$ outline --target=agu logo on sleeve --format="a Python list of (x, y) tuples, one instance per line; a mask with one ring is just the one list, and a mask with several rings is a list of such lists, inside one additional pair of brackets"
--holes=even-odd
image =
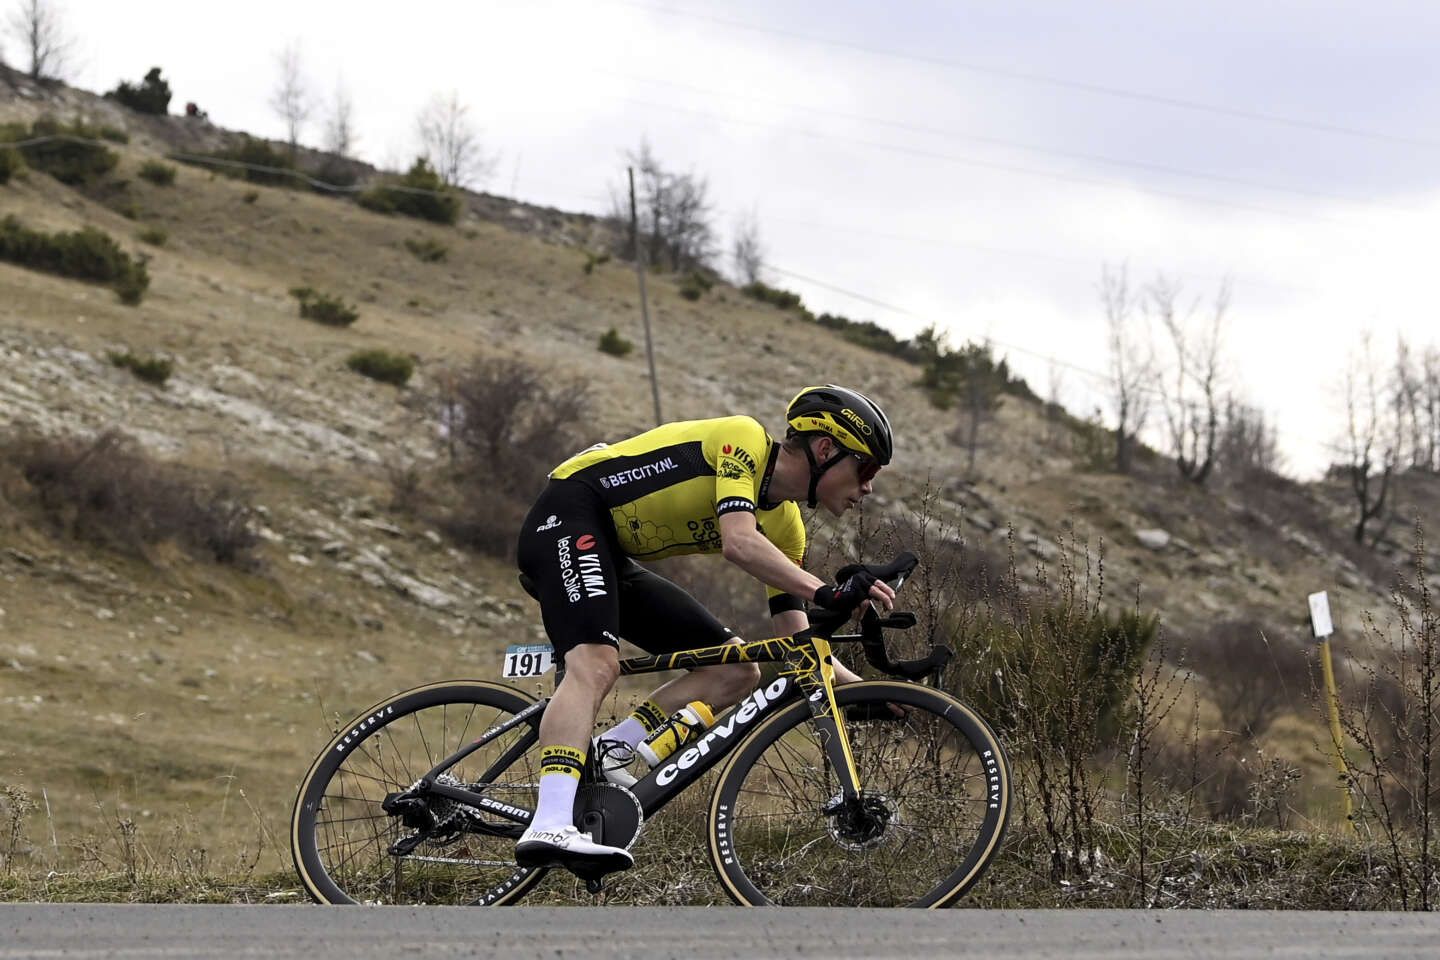
[(576, 548), (585, 552), (594, 548), (596, 542), (594, 537), (589, 534), (582, 534), (576, 541)]

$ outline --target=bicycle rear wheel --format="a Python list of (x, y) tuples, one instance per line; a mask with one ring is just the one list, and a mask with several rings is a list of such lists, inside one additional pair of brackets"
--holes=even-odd
[[(760, 725), (742, 743), (724, 769), (712, 799), (708, 830), (712, 862), (731, 898), (744, 905), (943, 907), (953, 903), (980, 877), (1001, 843), (1009, 810), (1009, 772), (1001, 745), (984, 721), (957, 700), (928, 686), (875, 680), (836, 688), (862, 789), (860, 803), (844, 804), (839, 783), (823, 752), (806, 702), (793, 703)], [(886, 704), (902, 704), (907, 714), (898, 718)]]
[[(450, 681), (415, 688), (378, 703), (340, 731), (312, 766), (301, 785), (292, 816), (292, 853), (299, 877), (319, 903), (457, 904), (476, 903), (494, 905), (516, 902), (547, 872), (519, 867), (514, 860), (514, 841), (522, 824), (437, 797), (428, 801), (430, 812), (448, 826), (403, 855), (390, 852), (393, 844), (415, 831), (380, 807), (388, 794), (403, 792), (445, 758), (536, 702), (513, 688), (483, 681)], [(473, 787), (485, 783), (484, 796), (510, 807), (534, 810), (538, 777), (538, 726), (541, 712), (537, 713), (465, 758), (445, 773), (456, 785)]]

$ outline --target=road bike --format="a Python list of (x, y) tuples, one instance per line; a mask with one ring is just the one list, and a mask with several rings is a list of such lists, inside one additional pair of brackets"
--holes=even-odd
[[(779, 671), (628, 789), (605, 781), (592, 750), (576, 797), (575, 823), (603, 843), (630, 849), (650, 818), (711, 770), (720, 767), (709, 801), (706, 829), (710, 860), (727, 895), (741, 905), (944, 907), (954, 903), (978, 880), (1001, 846), (1010, 806), (1010, 775), (1002, 746), (984, 719), (952, 696), (923, 681), (939, 677), (952, 652), (938, 645), (918, 660), (893, 661), (883, 631), (915, 626), (913, 613), (865, 611), (857, 635), (835, 635), (850, 615), (813, 614), (811, 629), (793, 636), (621, 660), (621, 674), (639, 674), (741, 662), (779, 664)], [(302, 780), (292, 816), (291, 849), (302, 884), (318, 902), (331, 903), (513, 905), (536, 887), (548, 870), (517, 865), (513, 846), (528, 824), (538, 796), (539, 724), (548, 703), (510, 685), (483, 680), (452, 680), (420, 686), (382, 701), (339, 730)], [(872, 666), (895, 679), (834, 685), (831, 645), (859, 643)], [(914, 555), (870, 570), (898, 588), (918, 564)], [(591, 892), (601, 891), (605, 877), (581, 874)]]

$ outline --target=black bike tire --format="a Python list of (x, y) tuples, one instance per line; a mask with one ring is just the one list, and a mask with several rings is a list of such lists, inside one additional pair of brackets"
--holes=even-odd
[[(352, 897), (332, 878), (321, 861), (316, 831), (316, 815), (320, 799), (345, 760), (359, 748), (360, 743), (419, 710), (451, 704), (481, 705), (514, 714), (537, 702), (534, 698), (512, 687), (484, 680), (453, 680), (433, 683), (410, 689), (378, 702), (340, 730), (316, 759), (305, 776), (298, 791), (291, 818), (291, 853), (298, 875), (311, 897), (321, 904), (346, 905), (364, 902)], [(516, 903), (549, 872), (545, 869), (533, 869), (520, 880), (502, 892), (488, 891), (474, 902), (497, 906)], [(363, 730), (354, 745), (343, 753), (336, 749), (349, 737), (354, 737), (357, 729)], [(461, 743), (447, 745), (447, 751), (458, 749)], [(366, 726), (372, 718), (382, 715), (382, 720)]]
[[(1010, 803), (1010, 772), (1002, 745), (986, 722), (954, 697), (933, 688), (912, 683), (889, 681), (869, 681), (841, 686), (836, 691), (837, 705), (900, 703), (927, 712), (951, 724), (959, 738), (973, 752), (984, 770), (986, 809), (973, 838), (956, 868), (945, 875), (932, 889), (902, 906), (929, 908), (947, 907), (957, 901), (983, 874), (1000, 848), (1008, 819)], [(776, 905), (746, 873), (747, 854), (739, 848), (736, 800), (750, 772), (772, 746), (792, 730), (811, 721), (808, 703), (803, 701), (789, 705), (757, 726), (739, 745), (723, 769), (712, 796), (707, 826), (711, 861), (728, 895), (738, 904), (752, 906)], [(856, 756), (857, 767), (865, 758)]]

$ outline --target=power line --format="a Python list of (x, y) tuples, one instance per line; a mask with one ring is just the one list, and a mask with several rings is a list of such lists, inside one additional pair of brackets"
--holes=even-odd
[(678, 10), (636, 0), (608, 0), (608, 2), (664, 15), (701, 21), (732, 29), (775, 36), (887, 58), (1034, 84), (1081, 91), (1089, 94), (1154, 104), (1172, 108), (1223, 116), (1354, 138), (1430, 148), (1440, 148), (1440, 141), (1368, 130), (1224, 106), (1083, 81), (980, 65), (964, 61), (903, 52), (749, 23), (695, 12)]
[[(967, 250), (1008, 257), (1048, 261), (1058, 264), (1094, 269), (1095, 261), (1032, 250), (1011, 249), (928, 236), (901, 234), (858, 227), (842, 226), (767, 214), (765, 220), (769, 223), (784, 223), (825, 232), (908, 243), (933, 247)], [(1260, 285), (1285, 291), (1315, 294), (1319, 292), (1312, 288), (1251, 277), (1232, 277), (1248, 285)], [(1212, 281), (1218, 278), (1191, 272), (1178, 272), (1178, 276), (1203, 279)]]
[(903, 131), (956, 140), (962, 140), (1067, 159), (1097, 163), (1186, 178), (1347, 203), (1370, 205), (1400, 212), (1420, 213), (1412, 208), (1373, 199), (1365, 199), (1206, 172), (1196, 171), (1143, 161), (1060, 149), (1000, 138), (932, 127), (916, 123), (833, 110), (826, 108), (713, 89), (675, 81), (644, 77), (596, 67), (595, 72), (620, 79), (669, 87), (729, 100), (740, 100), (780, 107), (814, 115), (819, 114)]
[[(1188, 202), (1247, 211), (1350, 228), (1354, 225), (1335, 218), (1254, 204), (1223, 200), (1075, 174), (1058, 173), (1017, 165), (841, 136), (787, 126), (785, 132), (813, 138), (845, 142), (886, 152), (1034, 177), (1177, 199)], [(719, 115), (705, 111), (621, 96), (622, 101), (653, 108), (687, 114), (710, 121), (764, 128), (777, 128), (773, 124)]]
[[(802, 281), (839, 294), (924, 322), (927, 318), (907, 308), (886, 302), (821, 280), (766, 263), (766, 269), (778, 274)], [(986, 341), (1011, 351), (1046, 361), (1056, 366), (1107, 382), (1114, 382), (1114, 378), (1108, 374), (1026, 348), (991, 337), (984, 337)], [(931, 326), (938, 328), (938, 324), (930, 321)]]

